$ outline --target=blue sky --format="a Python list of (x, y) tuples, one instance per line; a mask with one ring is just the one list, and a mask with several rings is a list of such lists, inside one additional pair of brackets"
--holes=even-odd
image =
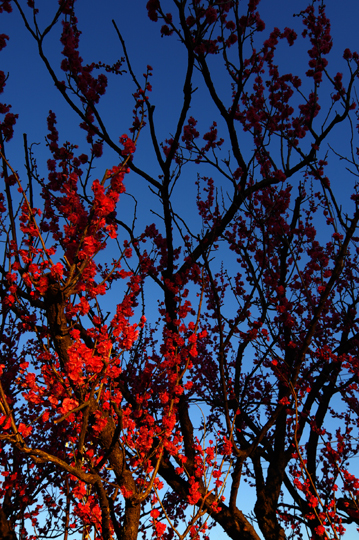
[[(151, 103), (155, 105), (155, 121), (159, 139), (163, 140), (174, 131), (181, 101), (185, 59), (182, 48), (175, 37), (160, 38), (160, 24), (148, 20), (145, 0), (120, 1), (116, 0), (105, 0), (100, 5), (94, 0), (76, 0), (79, 27), (82, 32), (80, 47), (81, 54), (86, 62), (101, 60), (110, 64), (123, 56), (120, 43), (110, 20), (115, 20), (125, 39), (134, 70), (139, 78), (149, 63), (153, 68)], [(10, 35), (10, 42), (1, 55), (1, 69), (10, 74), (2, 99), (13, 105), (13, 112), (19, 114), (14, 139), (8, 147), (8, 155), (16, 169), (23, 171), (23, 155), (22, 134), (26, 132), (29, 142), (41, 143), (36, 150), (40, 171), (46, 174), (45, 164), (48, 156), (44, 142), (46, 131), (46, 118), (50, 108), (57, 113), (60, 141), (69, 140), (80, 145), (84, 140), (84, 134), (78, 127), (79, 121), (56, 90), (43, 64), (36, 53), (36, 43), (26, 31), (15, 8), (12, 14), (3, 14), (1, 31)], [(344, 81), (346, 66), (342, 59), (343, 49), (348, 47), (354, 50), (357, 45), (357, 21), (359, 17), (359, 3), (355, 0), (328, 0), (327, 12), (332, 21), (332, 31), (334, 45), (331, 55), (332, 74), (344, 70)], [(110, 79), (107, 93), (102, 99), (99, 108), (108, 130), (116, 141), (130, 127), (133, 104), (132, 94), (134, 86), (127, 74), (120, 77)], [(292, 16), (292, 12), (298, 12), (306, 6), (306, 0), (261, 0), (260, 12), (266, 24), (263, 40), (274, 27), (294, 26), (299, 34), (302, 28), (301, 20)], [(279, 62), (284, 71), (292, 72), (302, 77), (307, 68), (307, 45), (300, 37), (293, 47), (281, 46), (279, 50)], [(207, 91), (199, 81), (198, 89), (194, 95), (190, 112), (198, 120), (201, 131), (207, 130), (214, 119), (221, 123), (214, 109)], [(147, 134), (143, 131), (136, 155), (139, 166), (151, 171), (156, 176), (159, 172), (153, 151), (148, 143)], [(61, 28), (59, 23), (46, 38), (44, 48), (60, 75), (61, 49), (59, 39)], [(40, 23), (44, 28), (51, 19), (57, 5), (57, 0), (37, 0), (40, 11)], [(218, 71), (218, 78), (223, 88), (223, 96), (228, 96), (230, 89), (227, 79), (223, 75), (219, 58), (213, 57), (213, 64)], [(117, 160), (113, 152), (109, 150), (98, 164), (98, 175), (102, 176), (104, 168), (113, 166)], [(142, 195), (144, 186), (141, 180), (132, 175), (127, 180), (135, 194)], [(340, 152), (345, 153), (347, 141), (335, 140)], [(183, 185), (177, 194), (179, 200), (183, 200)], [(165, 0), (164, 4), (171, 12), (171, 1)], [(193, 171), (192, 184), (197, 172)], [(243, 145), (248, 144), (243, 137)]]

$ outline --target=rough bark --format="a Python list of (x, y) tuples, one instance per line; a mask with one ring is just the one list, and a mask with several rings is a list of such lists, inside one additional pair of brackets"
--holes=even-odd
[(17, 540), (16, 535), (12, 528), (10, 523), (3, 509), (4, 508), (0, 508), (0, 540)]

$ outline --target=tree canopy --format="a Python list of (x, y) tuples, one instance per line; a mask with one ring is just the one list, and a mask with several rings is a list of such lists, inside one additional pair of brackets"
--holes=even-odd
[[(340, 72), (332, 57), (333, 41), (325, 4), (320, 0), (296, 2), (297, 15), (282, 28), (261, 18), (261, 10), (270, 0), (152, 0), (138, 2), (138, 10), (147, 10), (149, 31), (162, 36), (161, 47), (177, 44), (173, 63), (179, 65), (175, 111), (152, 97), (157, 73), (145, 60), (139, 73), (123, 36), (123, 26), (137, 23), (121, 19), (121, 7), (114, 15), (113, 34), (118, 41), (119, 61), (94, 58), (86, 63), (81, 45), (81, 19), (76, 18), (81, 1), (0, 0), (0, 14), (4, 21), (19, 15), (18, 36), (0, 34), (0, 51), (20, 35), (28, 36), (65, 108), (49, 110), (41, 151), (27, 133), (13, 159), (14, 134), (19, 118), (5, 87), (11, 75), (0, 71), (0, 144), (2, 191), (0, 195), (1, 273), (0, 426), (0, 539), (78, 538), (95, 540), (184, 539), (232, 538), (241, 540), (338, 539), (359, 522), (359, 476), (351, 458), (357, 454), (359, 361), (358, 294), (359, 245), (357, 84), (359, 55), (348, 48), (342, 51)], [(68, 142), (58, 129), (65, 109), (83, 130)], [(110, 95), (110, 111), (126, 106), (129, 123), (115, 126), (103, 106)], [(59, 40), (61, 54), (49, 54), (46, 43), (50, 36)], [(165, 115), (172, 127), (162, 136)], [(165, 74), (160, 77), (165, 94)]]

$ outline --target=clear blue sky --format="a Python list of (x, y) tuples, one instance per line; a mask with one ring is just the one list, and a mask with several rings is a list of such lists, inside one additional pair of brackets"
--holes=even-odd
[[(99, 60), (111, 64), (124, 54), (111, 22), (114, 18), (124, 36), (135, 72), (140, 78), (148, 63), (154, 68), (152, 80), (153, 90), (150, 101), (155, 105), (155, 118), (158, 137), (163, 140), (174, 131), (181, 100), (185, 60), (182, 49), (175, 37), (160, 38), (160, 25), (148, 20), (145, 0), (105, 0), (100, 4), (94, 0), (76, 0), (79, 27), (82, 33), (80, 50), (84, 60), (90, 62)], [(26, 31), (15, 8), (12, 14), (3, 14), (1, 31), (10, 35), (10, 42), (1, 54), (1, 69), (10, 74), (5, 92), (0, 98), (13, 105), (13, 112), (19, 114), (14, 138), (7, 151), (16, 169), (23, 171), (22, 133), (27, 133), (29, 142), (41, 143), (36, 152), (40, 171), (46, 174), (45, 164), (48, 157), (44, 142), (46, 131), (46, 118), (50, 108), (57, 113), (60, 141), (69, 140), (80, 145), (85, 136), (78, 127), (79, 121), (56, 90), (44, 66), (36, 53), (36, 43)], [(331, 19), (334, 47), (331, 54), (333, 71), (346, 69), (341, 55), (345, 47), (355, 50), (357, 44), (357, 22), (359, 18), (359, 2), (355, 0), (328, 0), (327, 12)], [(102, 98), (100, 108), (108, 130), (117, 142), (119, 136), (128, 131), (131, 121), (134, 87), (129, 77), (125, 75), (110, 82), (107, 94)], [(260, 12), (266, 24), (263, 40), (274, 27), (294, 26), (299, 33), (302, 28), (301, 20), (292, 16), (293, 12), (298, 12), (306, 6), (306, 0), (261, 0)], [(292, 48), (280, 47), (280, 61), (284, 71), (298, 73), (301, 77), (307, 68), (306, 45), (300, 38)], [(207, 130), (213, 119), (220, 120), (215, 112), (207, 91), (202, 89), (199, 80), (199, 88), (194, 97), (191, 112), (199, 122), (200, 127)], [(140, 139), (136, 161), (156, 176), (159, 172), (153, 152), (147, 141), (147, 136), (144, 132)], [(59, 66), (62, 57), (59, 39), (61, 28), (59, 23), (46, 38), (44, 48), (55, 66)], [(56, 0), (36, 0), (41, 16), (39, 20), (43, 27), (49, 22), (58, 4)], [(117, 160), (112, 151), (105, 151), (104, 159), (98, 163), (98, 175), (102, 176), (104, 168), (113, 166)], [(223, 83), (223, 95), (228, 97), (230, 89), (227, 79), (223, 76), (218, 56), (212, 59), (218, 70), (218, 79)], [(141, 180), (131, 175), (128, 180), (135, 195), (142, 196), (144, 187)], [(177, 194), (179, 201), (183, 200), (183, 185)], [(171, 11), (171, 0), (166, 0), (162, 3)], [(347, 141), (338, 149), (345, 154)], [(150, 217), (146, 211), (143, 216), (147, 221)]]

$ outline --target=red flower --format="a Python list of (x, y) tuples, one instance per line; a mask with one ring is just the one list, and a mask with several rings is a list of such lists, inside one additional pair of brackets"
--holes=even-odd
[(161, 537), (164, 533), (166, 531), (167, 527), (165, 524), (158, 522), (157, 522), (155, 526), (158, 537)]
[(9, 36), (8, 36), (5, 34), (0, 34), (0, 52), (6, 45), (6, 40), (9, 40)]
[(60, 414), (64, 415), (65, 414), (70, 411), (74, 409), (79, 405), (77, 401), (73, 399), (69, 398), (65, 398), (62, 405), (59, 409)]
[(25, 438), (30, 434), (32, 430), (32, 426), (26, 427), (26, 425), (22, 423), (20, 423), (18, 427), (18, 430), (21, 435)]
[(122, 150), (122, 155), (125, 156), (130, 155), (134, 153), (136, 149), (135, 145), (131, 139), (126, 135), (125, 134), (120, 137), (120, 143), (124, 146), (124, 150)]
[(155, 519), (157, 519), (159, 517), (160, 513), (158, 509), (155, 508), (151, 510), (150, 515)]
[(62, 279), (63, 275), (64, 268), (62, 264), (61, 263), (57, 263), (51, 267), (51, 276), (55, 278), (56, 279)]
[(146, 5), (146, 7), (148, 11), (148, 15), (151, 21), (157, 22), (158, 18), (157, 10), (161, 9), (160, 8), (159, 0), (149, 0)]

